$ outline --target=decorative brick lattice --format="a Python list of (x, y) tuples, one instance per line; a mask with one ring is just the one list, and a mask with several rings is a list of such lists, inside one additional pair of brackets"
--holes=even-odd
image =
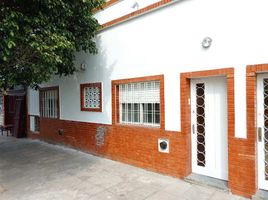
[(94, 87), (94, 86), (92, 87), (85, 87), (84, 90), (84, 96), (85, 94), (84, 101), (84, 107), (87, 108), (100, 108), (100, 97), (101, 93), (100, 92), (100, 88), (98, 87)]

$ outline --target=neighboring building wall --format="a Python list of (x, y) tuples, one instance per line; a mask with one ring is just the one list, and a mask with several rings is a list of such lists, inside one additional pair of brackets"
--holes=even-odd
[[(30, 137), (38, 138), (48, 141), (66, 144), (92, 153), (163, 173), (179, 177), (183, 177), (191, 173), (190, 136), (187, 114), (187, 102), (189, 95), (187, 81), (190, 77), (198, 77), (198, 73), (194, 76), (189, 72), (211, 70), (215, 71), (206, 71), (202, 76), (219, 74), (226, 76), (228, 80), (229, 96), (228, 102), (229, 122), (228, 132), (229, 158), (229, 186), (232, 192), (246, 196), (254, 194), (257, 188), (256, 171), (256, 153), (254, 137), (251, 129), (247, 133), (246, 124), (246, 66), (250, 64), (267, 63), (268, 41), (268, 30), (265, 25), (268, 14), (266, 10), (268, 2), (264, 0), (253, 1), (231, 0), (220, 1), (210, 0), (178, 1), (166, 7), (101, 31), (96, 37), (99, 53), (93, 56), (85, 53), (77, 53), (75, 64), (78, 68), (84, 62), (87, 66), (85, 71), (80, 71), (69, 77), (57, 78), (42, 86), (59, 86), (60, 110), (59, 119), (40, 119), (40, 134), (29, 134)], [(113, 99), (112, 80), (151, 76), (153, 75), (164, 75), (164, 127), (159, 129), (116, 125), (113, 121), (112, 101)], [(102, 82), (102, 112), (88, 112), (80, 110), (80, 84)], [(129, 1), (122, 1), (96, 14), (102, 23), (107, 23), (109, 18), (118, 18), (114, 10), (129, 6)], [(28, 115), (39, 115), (39, 92), (28, 90)], [(157, 149), (157, 138), (166, 138), (170, 140), (170, 154), (160, 154)], [(96, 146), (96, 133), (99, 127), (104, 127), (106, 131), (103, 144)], [(203, 49), (200, 44), (205, 36), (209, 36), (213, 39), (212, 46), (208, 49)], [(131, 10), (120, 14), (123, 15), (128, 14)], [(222, 68), (228, 68), (228, 70), (216, 70)], [(63, 129), (63, 133), (59, 134), (59, 129)], [(230, 73), (229, 68), (233, 68)]]
[(4, 98), (5, 106), (4, 113), (5, 111), (4, 116), (4, 123), (5, 125), (10, 124), (14, 124), (14, 120), (15, 108), (16, 96), (5, 95)]

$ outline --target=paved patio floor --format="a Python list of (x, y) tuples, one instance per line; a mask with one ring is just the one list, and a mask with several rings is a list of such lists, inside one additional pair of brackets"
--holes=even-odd
[(241, 200), (245, 198), (226, 193), (213, 188), (203, 186), (193, 185), (172, 177), (162, 175), (110, 160), (97, 157), (71, 149), (55, 145), (52, 145), (37, 141), (26, 139), (17, 139), (10, 137), (0, 136), (0, 200), (56, 200), (103, 200), (107, 199), (112, 200), (192, 200), (215, 200)]

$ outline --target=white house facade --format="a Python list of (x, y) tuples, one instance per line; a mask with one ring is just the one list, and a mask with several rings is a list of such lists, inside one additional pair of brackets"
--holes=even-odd
[(182, 178), (195, 173), (227, 181), (231, 192), (248, 197), (254, 195), (258, 189), (268, 190), (268, 99), (268, 63), (268, 39), (267, 12), (268, 0), (202, 0), (110, 0), (105, 4), (103, 9), (97, 10), (95, 16), (103, 27), (95, 37), (99, 53), (93, 56), (83, 52), (77, 53), (75, 64), (78, 70), (73, 76), (56, 78), (47, 83), (42, 84), (39, 92), (29, 89), (27, 93), (28, 125), (28, 137), (37, 138), (47, 141), (64, 144), (95, 154), (158, 172)]

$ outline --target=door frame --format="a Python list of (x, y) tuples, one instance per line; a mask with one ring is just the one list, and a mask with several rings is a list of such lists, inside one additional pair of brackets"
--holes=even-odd
[(258, 145), (257, 124), (256, 122), (257, 118), (257, 108), (255, 107), (257, 103), (256, 99), (257, 95), (257, 75), (261, 73), (268, 73), (268, 64), (259, 64), (255, 65), (249, 65), (247, 66), (246, 75), (246, 85), (247, 91), (246, 95), (247, 101), (247, 132), (248, 144), (252, 144), (255, 148), (252, 148), (252, 151), (248, 152), (254, 155), (250, 164), (252, 169), (253, 169), (251, 173), (254, 175), (251, 177), (252, 181), (252, 187), (251, 189), (253, 194), (255, 194), (259, 187), (258, 173), (259, 169), (258, 164), (258, 148), (257, 150)]
[(191, 84), (191, 79), (196, 78), (206, 78), (218, 76), (222, 76), (226, 77), (227, 83), (227, 107), (228, 117), (227, 121), (228, 125), (227, 124), (228, 138), (228, 179), (230, 183), (230, 178), (232, 174), (230, 172), (230, 152), (229, 147), (231, 143), (230, 138), (234, 137), (234, 97), (234, 68), (224, 68), (220, 69), (217, 69), (201, 71), (190, 72), (180, 73), (181, 91), (181, 131), (183, 135), (188, 146), (187, 152), (185, 156), (186, 167), (185, 172), (185, 176), (186, 176), (192, 173), (192, 165), (191, 134), (191, 108), (190, 104)]
[[(256, 109), (256, 131), (257, 137), (258, 139), (256, 140), (257, 146), (256, 144), (257, 148), (256, 154), (258, 167), (257, 166), (258, 176), (258, 188), (266, 190), (268, 190), (268, 181), (262, 182), (263, 181), (259, 180), (260, 176), (259, 172), (263, 172), (265, 169), (264, 164), (262, 160), (265, 155), (263, 151), (260, 151), (261, 146), (263, 149), (264, 139), (264, 129), (263, 127), (264, 123), (263, 114), (264, 110), (263, 103), (264, 105), (264, 100), (263, 93), (264, 95), (263, 84), (263, 79), (266, 78), (267, 80), (268, 76), (268, 73), (259, 73), (261, 74), (257, 74), (256, 81)], [(259, 128), (261, 128), (261, 141), (259, 141)], [(266, 177), (261, 177), (264, 178)], [(260, 115), (261, 113), (261, 117)]]

